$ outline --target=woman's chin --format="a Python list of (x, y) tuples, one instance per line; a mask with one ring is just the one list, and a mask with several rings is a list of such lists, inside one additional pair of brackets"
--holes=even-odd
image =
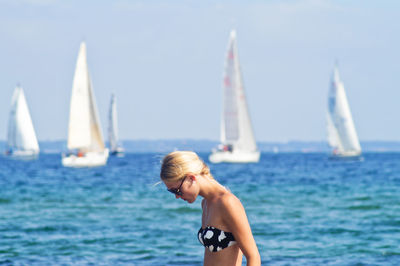
[(185, 199), (185, 201), (189, 203), (189, 204), (193, 203), (196, 199)]

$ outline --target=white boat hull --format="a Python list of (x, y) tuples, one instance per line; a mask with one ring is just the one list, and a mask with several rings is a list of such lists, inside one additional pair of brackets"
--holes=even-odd
[(331, 155), (338, 157), (356, 157), (361, 155), (361, 151), (348, 151), (344, 152), (338, 153), (334, 153)]
[(259, 162), (260, 156), (260, 152), (258, 151), (253, 152), (243, 151), (232, 151), (234, 152), (226, 151), (214, 151), (210, 154), (209, 159), (210, 163), (220, 163), (224, 162), (229, 163), (255, 163)]
[(63, 166), (66, 167), (82, 168), (83, 167), (91, 167), (102, 166), (106, 164), (108, 159), (109, 153), (108, 149), (106, 149), (102, 152), (89, 152), (85, 154), (82, 156), (78, 156), (75, 154), (73, 154), (66, 156), (63, 155), (62, 162)]
[(337, 152), (333, 151), (331, 155), (331, 158), (338, 159), (349, 159), (361, 157), (361, 151), (351, 151), (341, 152)]
[(5, 155), (10, 158), (12, 159), (23, 160), (33, 160), (38, 158), (39, 154), (39, 152), (38, 151), (30, 150), (14, 150), (16, 151), (12, 151), (12, 153), (6, 152)]

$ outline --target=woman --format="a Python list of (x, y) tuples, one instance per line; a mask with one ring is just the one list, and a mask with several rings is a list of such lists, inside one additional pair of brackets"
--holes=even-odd
[(165, 184), (169, 192), (173, 193), (177, 199), (181, 198), (189, 203), (193, 203), (199, 195), (203, 197), (202, 204), (202, 225), (198, 233), (198, 238), (201, 244), (205, 246), (204, 261), (204, 266), (215, 265), (221, 266), (226, 265), (242, 265), (242, 256), (245, 255), (247, 261), (247, 265), (261, 265), (260, 256), (247, 219), (245, 211), (239, 199), (223, 186), (216, 181), (211, 174), (208, 167), (194, 152), (184, 151), (176, 151), (165, 156), (162, 162), (160, 177)]

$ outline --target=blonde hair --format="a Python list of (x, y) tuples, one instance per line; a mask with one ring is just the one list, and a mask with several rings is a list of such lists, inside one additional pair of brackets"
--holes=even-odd
[(202, 175), (206, 175), (213, 178), (211, 174), (208, 166), (200, 159), (196, 153), (189, 151), (175, 151), (168, 154), (163, 158), (162, 163), (161, 169), (160, 176), (163, 181), (175, 181), (183, 179), (187, 174)]

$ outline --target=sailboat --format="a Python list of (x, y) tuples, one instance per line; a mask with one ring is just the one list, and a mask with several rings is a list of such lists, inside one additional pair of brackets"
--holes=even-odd
[(223, 107), (221, 123), (220, 143), (217, 148), (213, 149), (209, 157), (210, 162), (215, 163), (225, 162), (232, 163), (243, 163), (258, 162), (260, 157), (260, 153), (257, 148), (246, 100), (241, 73), (236, 40), (236, 30), (231, 30), (225, 62), (223, 81)]
[(328, 99), (327, 132), (328, 130), (328, 142), (332, 149), (332, 155), (335, 157), (353, 157), (361, 155), (361, 148), (350, 110), (343, 83), (340, 79), (337, 67), (335, 65), (333, 72), (329, 94)]
[(114, 94), (112, 94), (111, 97), (109, 112), (109, 122), (108, 133), (110, 149), (110, 153), (111, 155), (115, 155), (121, 158), (124, 154), (124, 150), (118, 140), (118, 132), (117, 111), (117, 103), (116, 98)]
[(75, 70), (70, 105), (68, 136), (67, 146), (70, 152), (62, 155), (62, 165), (68, 167), (88, 167), (106, 165), (109, 153), (104, 144), (99, 117), (92, 84), (88, 69), (86, 53), (86, 44), (82, 41), (80, 48)]
[(28, 159), (33, 159), (38, 157), (39, 151), (39, 147), (37, 139), (27, 104), (23, 89), (19, 86), (17, 86), (14, 91), (11, 103), (11, 109), (9, 115), (8, 128), (8, 132), (7, 149), (5, 154), (13, 158)]

